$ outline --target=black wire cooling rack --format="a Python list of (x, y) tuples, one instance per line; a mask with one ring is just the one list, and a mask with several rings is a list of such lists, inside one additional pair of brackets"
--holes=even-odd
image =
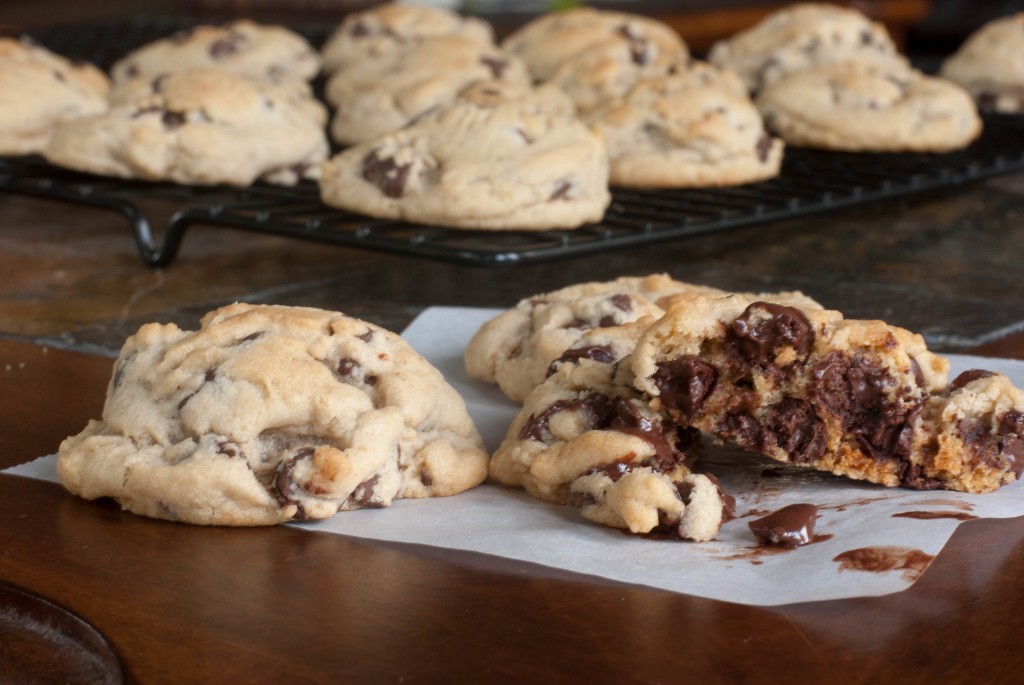
[[(0, 158), (0, 191), (71, 202), (121, 213), (131, 225), (141, 258), (152, 266), (168, 265), (175, 257), (188, 228), (195, 225), (218, 226), (433, 259), (495, 267), (531, 263), (607, 251), (859, 204), (908, 194), (944, 188), (995, 175), (1024, 170), (1024, 116), (986, 115), (983, 135), (965, 150), (942, 154), (856, 154), (787, 148), (780, 176), (764, 182), (739, 187), (695, 190), (613, 190), (613, 201), (601, 222), (572, 230), (534, 231), (474, 231), (378, 220), (327, 207), (320, 202), (316, 185), (307, 182), (288, 188), (260, 184), (247, 189), (192, 187), (104, 178), (59, 169), (36, 157)], [(58, 53), (106, 66), (133, 47), (191, 25), (183, 20), (136, 19), (131, 21), (56, 29), (33, 37)], [(170, 217), (156, 234), (149, 206), (161, 202)], [(323, 27), (296, 27), (318, 46), (327, 35)]]

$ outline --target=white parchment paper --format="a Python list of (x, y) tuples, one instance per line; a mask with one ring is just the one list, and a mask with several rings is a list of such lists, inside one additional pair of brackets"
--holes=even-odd
[[(456, 497), (397, 501), (388, 509), (343, 512), (322, 522), (290, 524), (302, 529), (473, 551), (714, 599), (762, 606), (893, 593), (909, 587), (920, 575), (924, 564), (873, 572), (845, 568), (836, 558), (848, 551), (863, 548), (918, 550), (917, 559), (937, 556), (959, 523), (972, 518), (1024, 516), (1024, 488), (1019, 481), (985, 496), (938, 491), (923, 492), (884, 488), (786, 466), (734, 451), (713, 448), (702, 461), (737, 499), (737, 518), (725, 524), (714, 541), (703, 543), (642, 539), (586, 521), (570, 508), (548, 505), (514, 489), (486, 484)], [(499, 310), (436, 307), (427, 310), (402, 334), (417, 350), (438, 367), (463, 396), (490, 450), (498, 445), (518, 408), (494, 387), (470, 379), (463, 370), (462, 351), (477, 327)], [(792, 550), (758, 545), (747, 524), (752, 519), (798, 501), (817, 505), (816, 542)], [(1017, 386), (1024, 386), (1024, 361), (950, 355), (951, 377), (968, 368), (983, 368), (1007, 374)], [(4, 472), (56, 481), (55, 457), (49, 456)]]

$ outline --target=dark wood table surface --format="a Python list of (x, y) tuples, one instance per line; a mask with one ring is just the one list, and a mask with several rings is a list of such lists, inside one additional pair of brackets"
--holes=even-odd
[[(205, 528), (137, 518), (109, 502), (81, 501), (51, 483), (0, 474), (0, 581), (37, 594), (82, 617), (109, 641), (130, 683), (502, 683), (1013, 683), (1024, 682), (1024, 519), (966, 521), (913, 588), (891, 596), (760, 608), (736, 605), (620, 583), (482, 555), (274, 527), (254, 529)], [(335, 308), (399, 331), (428, 305), (511, 306), (518, 298), (582, 281), (666, 271), (677, 278), (737, 290), (799, 289), (854, 318), (881, 318), (925, 334), (934, 350), (1024, 358), (1024, 172), (950, 189), (653, 245), (510, 269), (471, 267), (212, 228), (192, 228), (175, 263), (156, 270), (140, 262), (125, 222), (110, 213), (0, 193), (0, 469), (55, 451), (62, 440), (99, 415), (113, 358), (125, 337), (147, 321), (173, 322), (192, 329), (209, 309), (237, 300)], [(4, 680), (4, 644), (0, 641), (0, 681)]]

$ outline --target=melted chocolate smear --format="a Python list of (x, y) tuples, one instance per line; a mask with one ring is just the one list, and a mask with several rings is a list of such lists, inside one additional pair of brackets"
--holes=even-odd
[(912, 581), (919, 577), (933, 560), (935, 556), (929, 555), (918, 549), (895, 546), (880, 546), (860, 548), (846, 551), (836, 556), (833, 561), (839, 563), (841, 571), (849, 570), (879, 573), (897, 570), (902, 571), (905, 579)]
[(602, 363), (613, 363), (617, 361), (613, 350), (610, 345), (591, 345), (567, 350), (550, 364), (547, 372), (547, 376), (553, 375), (561, 364), (568, 362), (577, 363), (582, 359), (590, 359)]
[[(806, 355), (814, 344), (814, 333), (810, 323), (804, 314), (798, 309), (768, 302), (754, 302), (727, 328), (726, 339), (749, 364), (762, 366), (770, 362), (783, 347), (792, 346), (800, 355)], [(768, 313), (768, 318), (754, 317), (755, 312)]]
[(767, 516), (748, 522), (748, 526), (761, 543), (786, 547), (795, 547), (807, 544), (814, 539), (814, 527), (817, 516), (817, 508), (814, 504), (800, 503), (786, 506)]
[(907, 518), (924, 520), (943, 519), (953, 519), (963, 521), (977, 519), (977, 516), (965, 512), (947, 511), (909, 511), (892, 514), (892, 517), (901, 518)]
[(719, 494), (722, 504), (722, 522), (724, 523), (736, 517), (736, 499), (725, 491), (717, 477), (709, 473), (704, 474), (714, 485)]
[(609, 424), (609, 428), (643, 439), (655, 449), (654, 464), (649, 464), (659, 470), (666, 470), (681, 460), (682, 455), (669, 444), (662, 421), (644, 404), (637, 400), (618, 402), (615, 414)]
[(708, 396), (714, 388), (717, 381), (718, 374), (714, 367), (692, 355), (687, 355), (668, 362), (660, 362), (653, 378), (665, 407), (678, 422), (686, 425), (690, 424)]
[(383, 158), (379, 157), (376, 150), (371, 150), (363, 160), (362, 177), (377, 186), (387, 197), (398, 198), (403, 197), (412, 164), (398, 164), (391, 158)]
[(981, 369), (970, 369), (959, 374), (949, 385), (949, 391), (953, 392), (962, 388), (973, 381), (984, 378), (995, 376), (993, 372)]

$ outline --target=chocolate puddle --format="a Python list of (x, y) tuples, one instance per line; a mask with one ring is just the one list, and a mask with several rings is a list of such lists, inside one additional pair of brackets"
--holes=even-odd
[(879, 573), (897, 570), (902, 572), (904, 579), (912, 582), (918, 578), (930, 564), (935, 557), (918, 549), (895, 546), (877, 546), (860, 548), (846, 551), (836, 556), (833, 560), (840, 565), (840, 571), (850, 570)]
[(973, 520), (979, 517), (962, 511), (909, 511), (892, 514), (892, 517), (908, 518), (924, 520), (943, 519), (953, 519), (961, 521)]

